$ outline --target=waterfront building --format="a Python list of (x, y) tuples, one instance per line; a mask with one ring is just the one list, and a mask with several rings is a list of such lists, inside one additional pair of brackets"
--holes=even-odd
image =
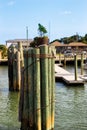
[(34, 40), (31, 39), (16, 39), (12, 40), (8, 40), (6, 41), (6, 45), (8, 48), (11, 44), (15, 44), (16, 46), (17, 43), (21, 43), (23, 47), (24, 48), (29, 47), (31, 42)]
[(73, 53), (81, 53), (82, 51), (86, 51), (87, 53), (87, 44), (80, 42), (74, 42), (67, 44), (62, 44), (61, 42), (55, 41), (53, 42), (49, 45), (54, 46), (55, 46), (56, 50), (57, 53), (61, 52), (62, 53), (65, 51), (70, 49)]

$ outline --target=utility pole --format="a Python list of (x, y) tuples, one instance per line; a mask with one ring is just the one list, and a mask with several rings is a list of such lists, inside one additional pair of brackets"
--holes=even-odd
[(27, 50), (28, 48), (28, 26), (26, 26), (26, 33), (27, 45)]
[(50, 21), (49, 23), (49, 43), (50, 41)]

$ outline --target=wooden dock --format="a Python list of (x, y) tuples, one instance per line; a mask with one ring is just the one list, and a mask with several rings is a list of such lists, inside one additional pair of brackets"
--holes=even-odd
[(80, 78), (80, 77), (79, 75), (76, 81), (75, 78), (74, 74), (71, 73), (67, 71), (61, 67), (59, 67), (59, 66), (55, 64), (55, 78), (57, 82), (59, 79), (60, 79), (68, 85), (78, 85), (83, 84), (84, 86), (84, 79)]

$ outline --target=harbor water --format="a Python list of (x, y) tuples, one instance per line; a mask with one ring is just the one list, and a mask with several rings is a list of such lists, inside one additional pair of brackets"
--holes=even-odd
[[(86, 82), (84, 86), (68, 86), (60, 82), (58, 82), (56, 83), (55, 92), (55, 126), (54, 130), (87, 130), (87, 84)], [(0, 66), (0, 130), (20, 130), (20, 123), (18, 120), (18, 110), (19, 96), (19, 92), (9, 92), (8, 85), (8, 67), (6, 66)], [(67, 66), (66, 69), (71, 72), (74, 73), (74, 67), (72, 66)], [(80, 67), (78, 70), (78, 73), (80, 73)], [(85, 69), (84, 73), (87, 73), (86, 71)]]

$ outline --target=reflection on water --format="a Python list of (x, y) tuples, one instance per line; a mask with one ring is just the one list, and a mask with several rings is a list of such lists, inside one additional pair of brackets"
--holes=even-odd
[[(55, 93), (56, 97), (55, 106), (55, 130), (87, 130), (87, 83), (83, 86), (76, 86), (78, 87), (72, 86), (73, 87), (66, 86), (62, 83), (58, 82), (60, 83), (56, 83), (56, 88)], [(9, 92), (8, 89), (8, 72), (7, 67), (1, 67), (0, 65), (0, 130), (19, 130), (20, 128), (20, 124), (18, 120), (18, 107), (19, 97), (19, 93), (13, 92)], [(73, 67), (68, 67), (70, 71), (74, 72)]]
[(0, 130), (19, 130), (20, 126), (20, 123), (18, 121), (18, 107), (19, 93), (11, 92), (9, 92), (8, 87), (8, 72), (7, 67), (1, 67), (0, 65)]

